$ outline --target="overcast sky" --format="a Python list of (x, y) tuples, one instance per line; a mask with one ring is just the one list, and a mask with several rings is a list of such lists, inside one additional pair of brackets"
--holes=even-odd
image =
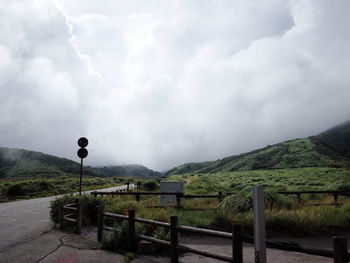
[(139, 163), (161, 171), (189, 161), (213, 160), (282, 141), (316, 134), (332, 126), (350, 119), (350, 30), (350, 1), (309, 0), (292, 1), (280, 0), (85, 0), (0, 0), (0, 146), (30, 149), (76, 160), (77, 139), (84, 135), (90, 140), (87, 164), (98, 165)]

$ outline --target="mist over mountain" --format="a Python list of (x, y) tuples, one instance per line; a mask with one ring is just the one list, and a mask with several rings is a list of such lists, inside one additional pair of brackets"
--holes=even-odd
[(174, 168), (166, 172), (165, 175), (192, 173), (205, 173), (226, 172), (254, 170), (275, 169), (303, 168), (308, 167), (325, 167), (350, 168), (350, 121), (330, 129), (315, 136), (291, 140), (267, 146), (263, 148), (241, 154), (228, 157), (214, 161), (188, 163)]
[[(0, 147), (0, 178), (14, 178), (37, 177), (54, 177), (64, 175), (70, 175), (72, 176), (80, 174), (80, 164), (71, 160), (50, 155), (39, 152), (26, 150)], [(84, 166), (83, 173), (84, 176), (104, 177), (105, 176), (121, 176), (144, 177), (151, 177), (158, 176), (161, 174), (140, 165), (123, 165), (121, 166), (115, 166), (99, 168), (88, 167)]]

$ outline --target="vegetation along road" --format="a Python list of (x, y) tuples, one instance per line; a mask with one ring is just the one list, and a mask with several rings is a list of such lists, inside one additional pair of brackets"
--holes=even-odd
[[(50, 216), (49, 211), (50, 201), (54, 200), (57, 196), (47, 197), (27, 200), (4, 203), (0, 203), (0, 253), (9, 248), (35, 238), (50, 230), (53, 226), (53, 224), (50, 220)], [(100, 190), (114, 191), (124, 189), (128, 186), (123, 185)], [(135, 186), (131, 184), (130, 187), (132, 188)], [(84, 193), (88, 193), (91, 191), (87, 191)]]

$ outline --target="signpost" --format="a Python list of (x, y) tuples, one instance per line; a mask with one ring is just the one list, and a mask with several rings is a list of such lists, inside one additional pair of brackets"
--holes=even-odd
[(255, 262), (258, 263), (266, 263), (266, 238), (265, 219), (265, 215), (264, 192), (262, 187), (255, 186), (257, 187), (253, 187), (253, 203), (254, 225), (254, 232), (255, 254)]
[(88, 152), (86, 148), (85, 148), (88, 144), (88, 139), (84, 137), (80, 137), (78, 141), (78, 145), (81, 147), (77, 152), (78, 157), (81, 158), (80, 176), (79, 191), (79, 195), (81, 195), (82, 181), (83, 162), (83, 159), (87, 157), (88, 156)]

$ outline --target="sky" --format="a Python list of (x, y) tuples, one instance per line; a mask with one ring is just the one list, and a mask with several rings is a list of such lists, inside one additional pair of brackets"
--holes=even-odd
[(84, 162), (89, 165), (141, 164), (153, 169), (162, 171), (187, 162), (213, 160), (248, 151), (285, 140), (315, 135), (333, 126), (350, 119), (350, 40), (349, 23), (350, 0), (306, 0), (110, 0), (0, 0), (0, 146), (28, 149), (77, 160), (78, 138), (85, 135), (89, 140), (89, 155)]

